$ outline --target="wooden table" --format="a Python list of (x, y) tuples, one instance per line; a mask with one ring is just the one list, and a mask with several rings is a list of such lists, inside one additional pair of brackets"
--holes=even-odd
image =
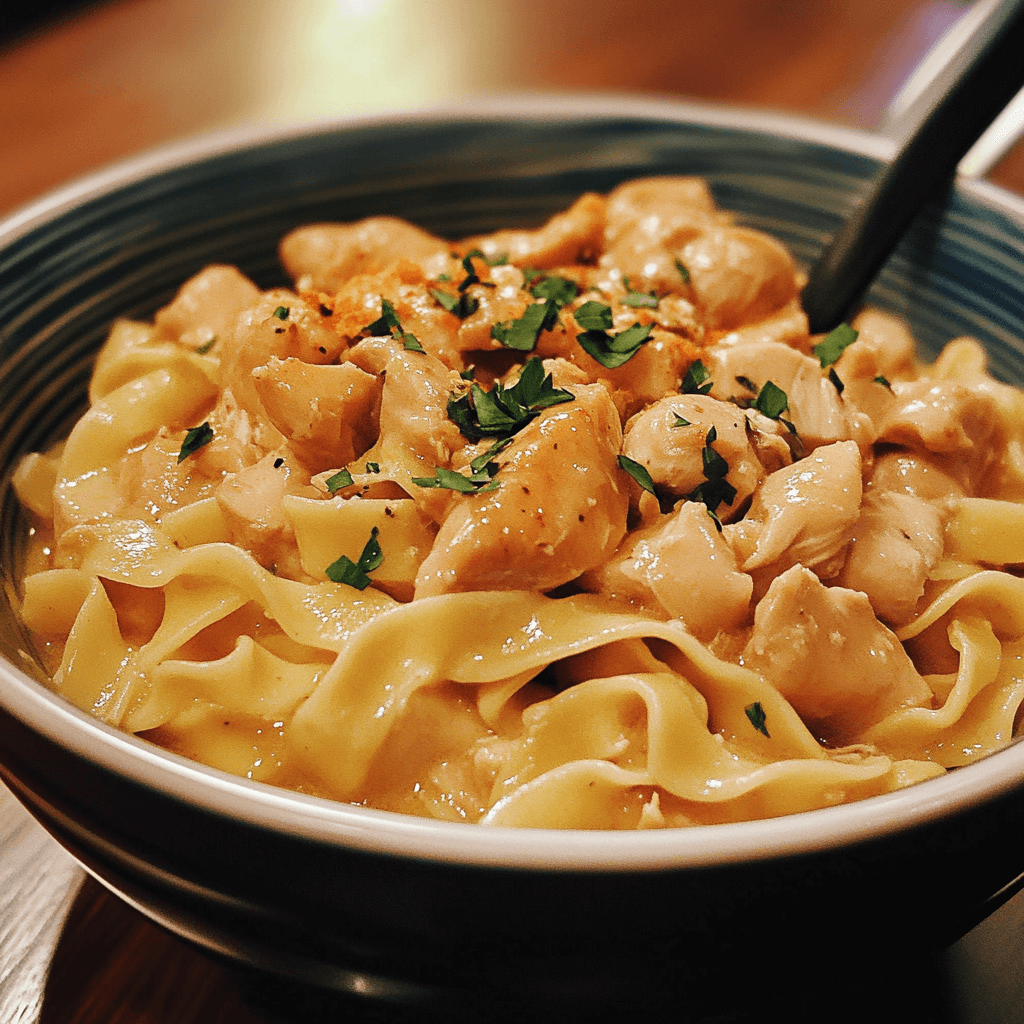
[[(953, 0), (393, 0), (121, 0), (97, 5), (75, 18), (0, 51), (0, 116), (5, 142), (0, 171), (0, 215), (74, 176), (145, 148), (193, 133), (243, 123), (296, 121), (344, 113), (415, 107), (510, 90), (596, 90), (671, 95), (803, 113), (866, 128), (876, 125), (890, 97), (925, 50), (966, 8)], [(248, 976), (164, 933), (89, 878), (34, 824), (8, 793), (0, 787), (0, 1024), (244, 1023), (393, 1017), (358, 1012), (330, 997)], [(1024, 900), (1017, 898), (950, 951), (935, 968), (947, 992), (949, 1020), (973, 1023), (1024, 1021)], [(991, 175), (999, 184), (1024, 193), (1024, 146), (1019, 145)], [(907, 981), (934, 987), (932, 976)]]

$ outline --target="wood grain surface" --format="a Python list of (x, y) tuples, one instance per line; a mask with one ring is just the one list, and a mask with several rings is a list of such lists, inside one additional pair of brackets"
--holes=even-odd
[[(429, 105), (477, 95), (526, 90), (630, 92), (685, 97), (807, 114), (867, 129), (877, 124), (890, 98), (928, 47), (962, 14), (967, 4), (948, 0), (408, 0), (119, 0), (100, 3), (0, 50), (0, 116), (5, 142), (0, 171), (0, 215), (79, 174), (154, 145), (209, 129)], [(294, 1021), (398, 1019), (395, 1014), (354, 1007), (343, 999), (246, 974), (165, 933), (88, 877), (0, 786), (0, 1024), (277, 1024)], [(978, 1024), (1024, 1022), (1024, 904), (1018, 897), (949, 952), (932, 974), (907, 981), (931, 990), (927, 1004), (935, 1005), (938, 976), (943, 1019)], [(1024, 146), (1018, 145), (990, 177), (1015, 191), (1024, 192)]]

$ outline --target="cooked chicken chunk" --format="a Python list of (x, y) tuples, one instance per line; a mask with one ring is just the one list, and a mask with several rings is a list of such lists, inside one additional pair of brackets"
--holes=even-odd
[(806, 722), (810, 723), (825, 741), (838, 746), (854, 742), (865, 729), (902, 707), (927, 705), (933, 695), (893, 633), (877, 621), (866, 595), (839, 587), (825, 587), (810, 570), (798, 565), (776, 578), (755, 611), (754, 629), (743, 653), (743, 663), (756, 670), (783, 694)]
[(546, 591), (571, 580), (606, 560), (625, 534), (627, 505), (626, 474), (616, 465), (622, 439), (618, 416), (606, 390), (598, 384), (573, 387), (574, 401), (554, 406), (524, 428), (500, 458), (499, 487), (491, 493), (460, 495), (441, 527), (432, 551), (421, 566), (416, 582), (416, 598), (451, 592), (493, 589), (532, 589)]

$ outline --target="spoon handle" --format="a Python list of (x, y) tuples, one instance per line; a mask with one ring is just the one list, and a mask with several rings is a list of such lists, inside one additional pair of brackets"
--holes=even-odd
[(802, 296), (812, 335), (830, 330), (849, 315), (908, 228), (918, 210), (950, 181), (961, 158), (1024, 84), (1024, 0), (1008, 0), (997, 9), (987, 39), (968, 58), (958, 74), (913, 131), (862, 202), (829, 243), (812, 268)]

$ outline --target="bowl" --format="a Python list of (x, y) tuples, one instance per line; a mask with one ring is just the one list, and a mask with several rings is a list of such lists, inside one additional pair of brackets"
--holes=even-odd
[[(426, 113), (216, 135), (163, 149), (70, 184), (0, 223), (0, 481), (3, 590), (0, 610), (0, 776), (37, 819), (98, 879), (166, 928), (236, 962), (371, 1000), (475, 1012), (483, 1007), (673, 1005), (680, 1019), (725, 1019), (740, 1003), (761, 1006), (775, 993), (831, 986), (836, 975), (927, 955), (960, 936), (1011, 892), (1024, 869), (1024, 748), (1021, 744), (917, 786), (862, 802), (762, 821), (630, 834), (503, 829), (432, 821), (330, 802), (237, 778), (189, 761), (93, 720), (47, 690), (15, 614), (18, 510), (9, 479), (17, 458), (57, 437), (83, 409), (92, 359), (115, 316), (150, 317), (188, 276), (212, 261), (234, 263), (264, 288), (285, 282), (275, 254), (277, 240), (297, 224), (389, 213), (451, 237), (540, 222), (588, 189), (602, 192), (631, 177), (668, 173), (702, 174), (722, 207), (783, 240), (801, 261), (810, 262), (892, 150), (884, 139), (795, 118), (648, 100), (532, 97)], [(873, 288), (869, 301), (909, 320), (927, 356), (959, 333), (983, 340), (998, 378), (1024, 384), (1024, 201), (983, 183), (962, 182), (920, 218)]]

